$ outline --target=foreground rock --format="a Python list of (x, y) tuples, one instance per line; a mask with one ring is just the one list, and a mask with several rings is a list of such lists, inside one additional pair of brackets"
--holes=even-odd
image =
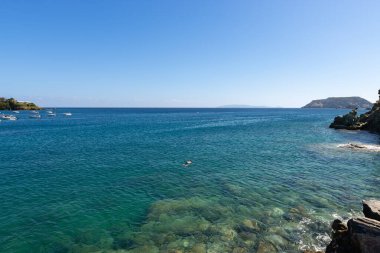
[(350, 219), (347, 223), (347, 227), (341, 220), (334, 220), (332, 227), (333, 231), (331, 243), (326, 247), (326, 253), (380, 253), (380, 221), (371, 218), (373, 217), (377, 217), (380, 201), (372, 200), (367, 201), (363, 201), (363, 211), (366, 217), (364, 218), (356, 218)]
[(376, 200), (366, 200), (368, 201), (363, 201), (363, 212), (365, 216), (366, 217), (372, 219), (376, 219), (374, 220), (380, 221), (380, 201)]
[(351, 238), (352, 252), (371, 253), (380, 252), (380, 222), (372, 219), (366, 218), (358, 218), (356, 219), (352, 219), (348, 221), (349, 233)]
[[(359, 116), (357, 114), (357, 109), (354, 109), (346, 115), (340, 116), (335, 117), (334, 122), (330, 124), (330, 128), (338, 129), (357, 130), (368, 130), (374, 132), (380, 133), (380, 100), (373, 105), (371, 110)], [(380, 89), (379, 94), (380, 96)]]

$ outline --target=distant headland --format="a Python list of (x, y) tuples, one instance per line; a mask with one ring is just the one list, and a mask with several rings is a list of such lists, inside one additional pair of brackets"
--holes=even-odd
[(35, 104), (31, 102), (21, 101), (17, 101), (16, 99), (12, 98), (6, 99), (8, 98), (0, 97), (0, 110), (40, 110), (41, 108)]
[(302, 107), (303, 108), (333, 108), (348, 109), (363, 108), (367, 109), (368, 108), (372, 108), (373, 104), (367, 100), (360, 97), (330, 97), (326, 99), (313, 100), (308, 104)]

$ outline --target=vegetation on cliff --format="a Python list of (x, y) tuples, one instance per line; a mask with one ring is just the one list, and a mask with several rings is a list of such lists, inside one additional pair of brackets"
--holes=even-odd
[(33, 103), (29, 102), (20, 102), (13, 98), (5, 99), (7, 98), (1, 97), (0, 98), (0, 110), (38, 110), (42, 109)]
[(348, 109), (361, 108), (370, 108), (374, 105), (372, 103), (360, 97), (329, 97), (331, 98), (324, 99), (314, 100), (308, 104), (303, 107), (304, 108), (344, 108)]
[[(354, 109), (346, 115), (340, 116), (335, 117), (334, 122), (330, 124), (330, 128), (340, 129), (355, 130), (368, 130), (374, 132), (380, 133), (380, 100), (373, 105), (371, 110), (359, 116), (357, 115), (357, 111), (358, 110)], [(380, 96), (380, 89), (379, 94)]]

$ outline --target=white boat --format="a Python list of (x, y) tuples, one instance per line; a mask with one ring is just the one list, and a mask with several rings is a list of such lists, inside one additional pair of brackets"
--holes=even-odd
[(10, 120), (13, 121), (18, 119), (14, 116), (12, 115), (11, 115), (0, 115), (0, 118), (4, 120)]
[(47, 116), (52, 117), (56, 116), (56, 114), (55, 110), (51, 109), (46, 109)]
[(19, 114), (19, 111), (13, 111), (13, 113)]
[(31, 113), (35, 114), (39, 114), (39, 112), (34, 110), (32, 110)]
[(62, 113), (66, 116), (72, 116), (72, 113), (68, 112), (64, 113)]
[(33, 114), (28, 117), (31, 118), (37, 119), (41, 118), (41, 115), (39, 114)]

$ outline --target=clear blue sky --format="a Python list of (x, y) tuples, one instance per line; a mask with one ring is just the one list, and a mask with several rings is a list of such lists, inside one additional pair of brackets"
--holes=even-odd
[(22, 100), (32, 100), (44, 106), (85, 106), (210, 107), (228, 104), (244, 104), (268, 106), (299, 107), (314, 99), (335, 96), (349, 96), (358, 95), (375, 102), (380, 84), (380, 1), (282, 0), (239, 1), (207, 0), (176, 1), (159, 0), (0, 0), (0, 96), (13, 97)]

